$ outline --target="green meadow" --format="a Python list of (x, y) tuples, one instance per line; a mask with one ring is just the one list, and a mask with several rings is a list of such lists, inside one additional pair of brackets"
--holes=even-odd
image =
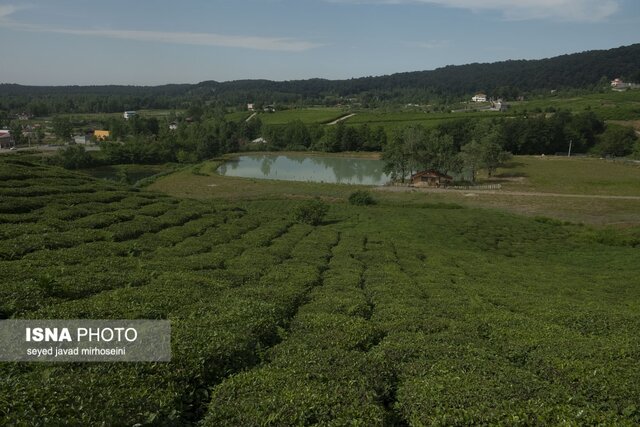
[(316, 108), (310, 108), (283, 110), (272, 113), (260, 112), (258, 116), (264, 125), (283, 125), (293, 121), (299, 120), (306, 124), (322, 124), (330, 122), (347, 114), (348, 113), (340, 108), (334, 107), (318, 107)]
[[(15, 158), (0, 158), (0, 318), (171, 319), (173, 357), (171, 363), (71, 364), (0, 363), (0, 425), (135, 425), (259, 426), (264, 425), (637, 425), (640, 421), (640, 364), (640, 300), (638, 251), (640, 244), (638, 229), (595, 228), (554, 219), (555, 211), (548, 208), (548, 215), (527, 217), (500, 208), (484, 209), (443, 194), (372, 192), (376, 206), (351, 206), (347, 200), (355, 186), (224, 178), (215, 174), (216, 162), (209, 162), (159, 178), (145, 190)], [(509, 178), (528, 178), (533, 189), (560, 191), (552, 178), (556, 164), (518, 157)], [(316, 195), (330, 207), (327, 215), (318, 226), (296, 222), (290, 212)], [(621, 165), (602, 165), (595, 193), (607, 187), (607, 178), (621, 184), (617, 194), (632, 194), (637, 184), (611, 171)], [(575, 174), (566, 191), (578, 191), (590, 174)], [(562, 212), (563, 199), (555, 200), (556, 211)]]
[[(508, 117), (529, 113), (544, 112), (548, 113), (559, 110), (567, 110), (577, 113), (591, 110), (604, 120), (621, 122), (627, 125), (640, 117), (640, 91), (635, 90), (626, 92), (609, 91), (601, 93), (593, 93), (569, 97), (562, 95), (549, 94), (539, 98), (533, 98), (529, 100), (508, 102), (510, 108), (507, 112), (473, 111), (474, 103), (461, 103), (455, 106), (456, 112), (445, 112), (403, 111), (399, 108), (385, 109), (367, 109), (327, 107), (297, 108), (269, 113), (259, 112), (258, 116), (264, 125), (283, 125), (295, 120), (300, 120), (306, 124), (325, 124), (349, 114), (356, 113), (343, 122), (348, 125), (359, 125), (382, 126), (389, 132), (396, 128), (411, 125), (420, 124), (428, 128), (432, 128), (446, 121), (467, 118), (477, 119), (482, 118)], [(246, 112), (227, 113), (227, 120), (238, 121), (245, 120), (252, 113)]]
[(524, 110), (531, 111), (538, 109), (542, 111), (548, 111), (552, 108), (557, 110), (562, 109), (577, 112), (588, 111), (592, 111), (604, 120), (637, 120), (640, 115), (640, 91), (636, 90), (631, 90), (624, 92), (607, 91), (602, 93), (592, 93), (570, 97), (549, 95), (539, 99), (534, 99), (511, 103), (513, 112), (520, 112)]
[(364, 110), (366, 111), (356, 111), (354, 116), (345, 120), (345, 124), (350, 125), (360, 125), (367, 124), (370, 126), (382, 126), (389, 132), (397, 128), (401, 128), (410, 125), (421, 125), (427, 128), (433, 128), (444, 122), (464, 118), (484, 118), (503, 117), (507, 114), (496, 112), (477, 112), (471, 111), (467, 112), (443, 113), (419, 112), (396, 112), (374, 111)]

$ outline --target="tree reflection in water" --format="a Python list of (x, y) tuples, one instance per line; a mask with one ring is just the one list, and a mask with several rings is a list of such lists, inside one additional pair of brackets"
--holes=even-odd
[(217, 172), (223, 175), (256, 178), (302, 181), (372, 185), (384, 185), (390, 178), (383, 171), (383, 162), (379, 160), (341, 157), (299, 155), (257, 154), (241, 156), (219, 167)]

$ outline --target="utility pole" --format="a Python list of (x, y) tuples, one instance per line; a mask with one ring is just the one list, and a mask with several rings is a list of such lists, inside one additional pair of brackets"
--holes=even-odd
[(572, 140), (570, 140), (568, 155), (569, 158), (571, 156), (572, 144)]

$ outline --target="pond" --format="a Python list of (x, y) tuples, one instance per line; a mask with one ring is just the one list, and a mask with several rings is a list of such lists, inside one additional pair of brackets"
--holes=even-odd
[(314, 156), (302, 154), (254, 154), (239, 156), (230, 160), (218, 168), (217, 173), (227, 176), (294, 181), (353, 184), (380, 186), (390, 181), (390, 177), (382, 171), (384, 164), (381, 160), (335, 156)]

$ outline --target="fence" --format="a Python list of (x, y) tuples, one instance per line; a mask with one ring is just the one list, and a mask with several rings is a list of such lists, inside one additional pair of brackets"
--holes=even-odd
[(462, 190), (498, 190), (502, 188), (502, 184), (490, 184), (488, 185), (482, 185), (458, 186), (460, 185), (453, 186), (449, 186), (443, 187), (447, 189)]

